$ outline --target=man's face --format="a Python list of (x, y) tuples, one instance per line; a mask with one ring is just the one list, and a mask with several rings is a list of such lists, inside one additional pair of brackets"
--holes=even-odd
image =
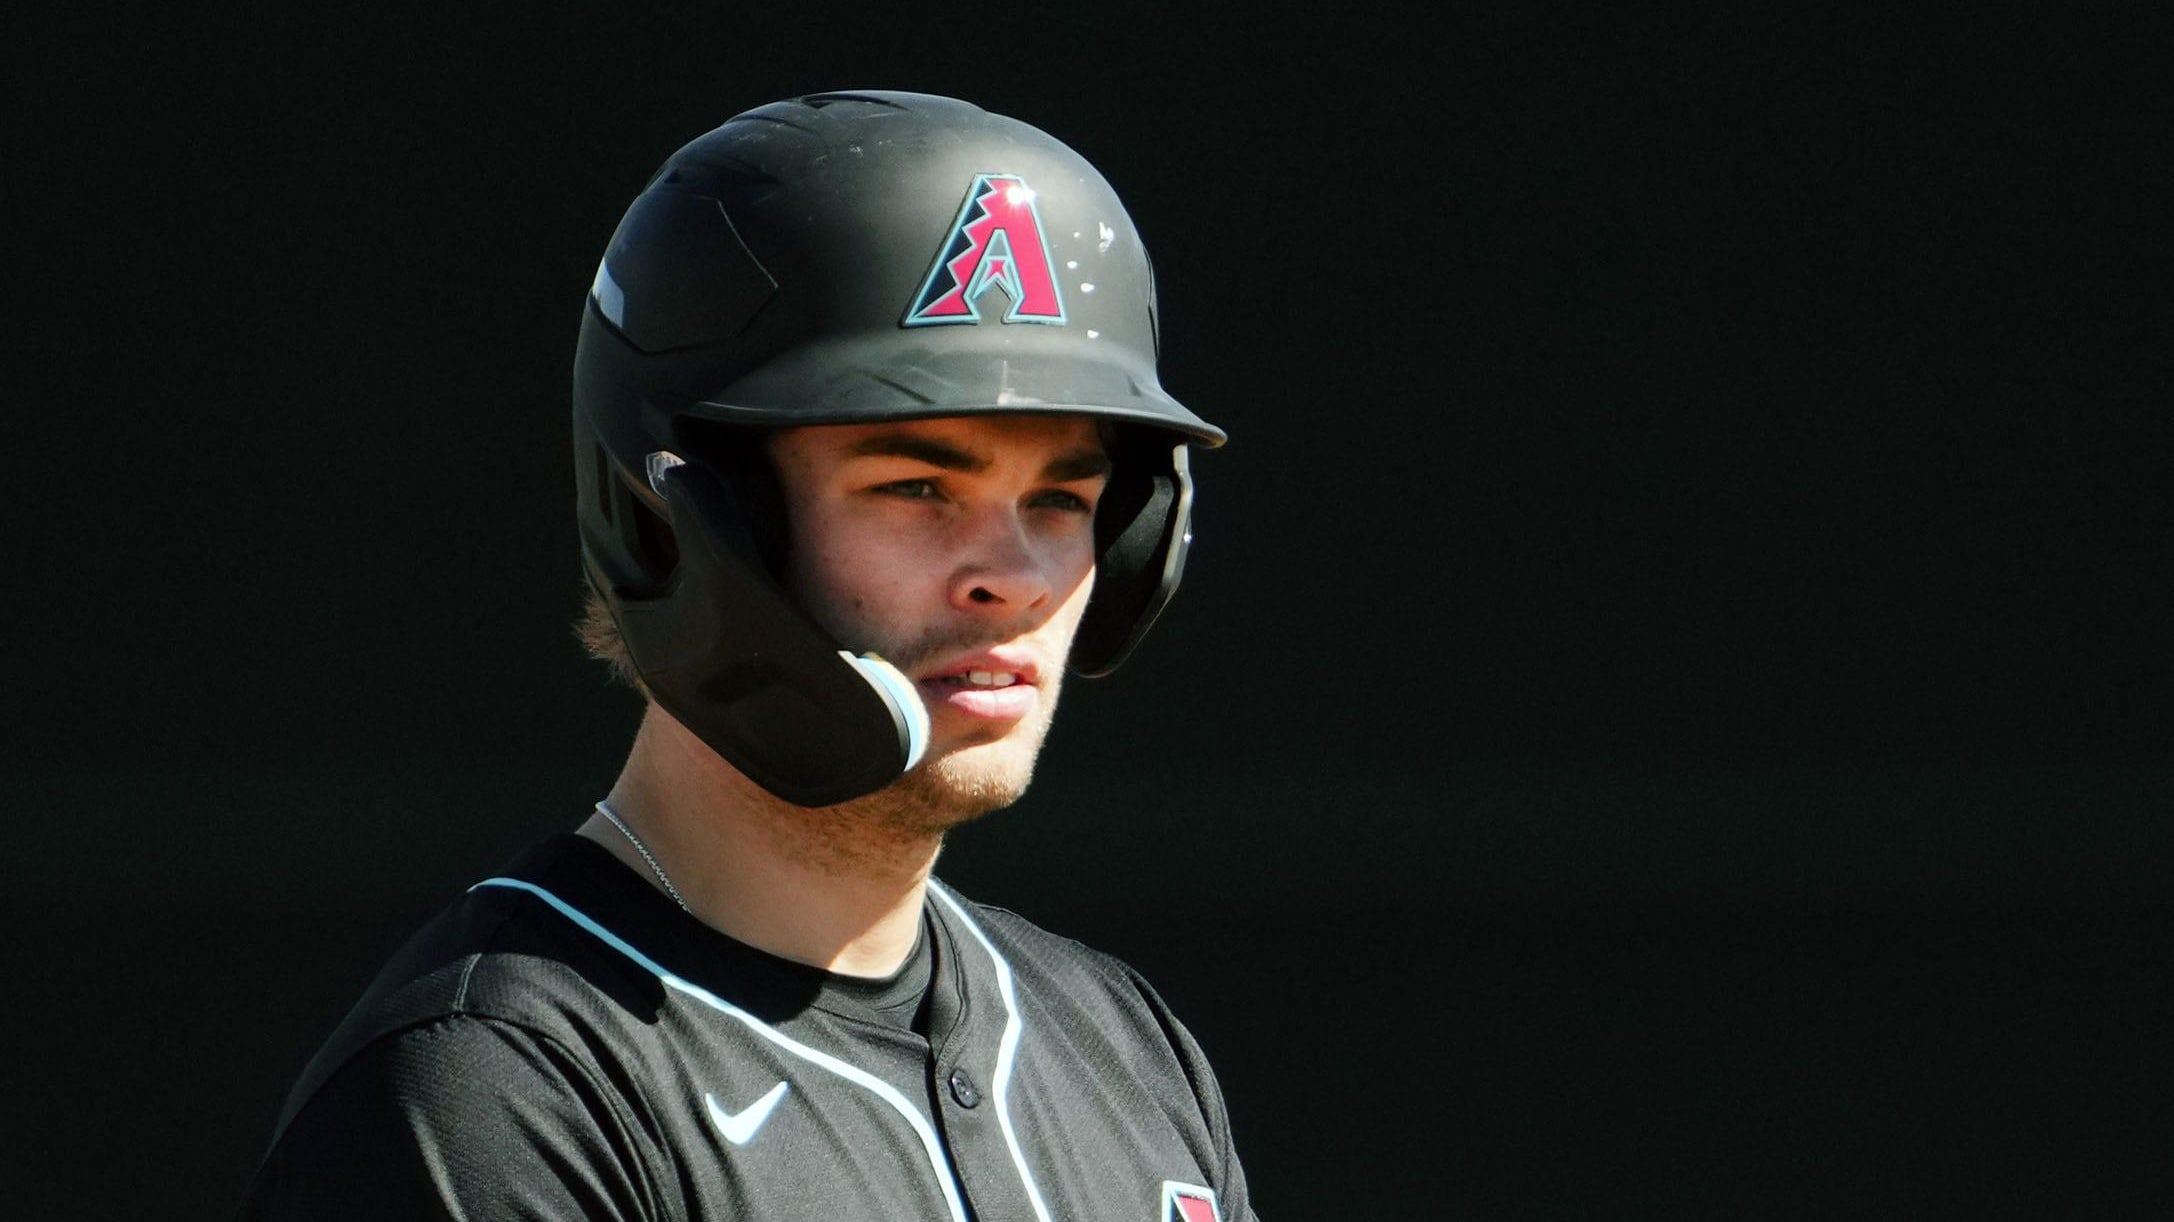
[(1024, 790), (1053, 713), (1069, 648), (1092, 589), (1094, 568), (1093, 514), (1110, 466), (1093, 421), (1083, 416), (960, 416), (902, 423), (805, 427), (776, 433), (771, 447), (785, 490), (792, 530), (787, 583), (805, 608), (845, 646), (882, 655), (914, 680), (931, 719), (932, 738), (924, 764), (899, 784), (943, 826), (1009, 804)]

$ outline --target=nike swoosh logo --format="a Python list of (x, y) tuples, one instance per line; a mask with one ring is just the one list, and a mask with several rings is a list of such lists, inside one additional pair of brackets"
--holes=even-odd
[(710, 1119), (722, 1136), (733, 1145), (744, 1145), (753, 1138), (788, 1091), (788, 1084), (782, 1080), (761, 1098), (738, 1113), (727, 1112), (720, 1104), (714, 1094), (705, 1094), (705, 1100)]

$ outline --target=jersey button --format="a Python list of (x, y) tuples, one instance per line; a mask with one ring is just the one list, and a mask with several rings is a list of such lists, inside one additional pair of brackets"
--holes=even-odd
[(950, 1074), (948, 1080), (951, 1093), (960, 1106), (970, 1109), (976, 1107), (982, 1098), (974, 1082), (964, 1069), (956, 1068)]

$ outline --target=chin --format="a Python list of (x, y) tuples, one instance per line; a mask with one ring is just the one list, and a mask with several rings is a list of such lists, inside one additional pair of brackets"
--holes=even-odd
[(941, 756), (921, 771), (976, 815), (1009, 805), (1024, 794), (1031, 780), (1040, 744), (1005, 741), (961, 749)]
[(891, 792), (903, 800), (901, 812), (930, 832), (942, 832), (1014, 803), (1025, 792), (1031, 779), (1040, 743), (1038, 739), (1030, 743), (1003, 741), (953, 749), (926, 762), (895, 782)]

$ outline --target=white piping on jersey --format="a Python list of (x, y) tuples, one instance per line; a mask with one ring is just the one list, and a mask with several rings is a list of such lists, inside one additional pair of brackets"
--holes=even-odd
[[(502, 887), (530, 892), (658, 978), (660, 982), (732, 1018), (785, 1051), (871, 1091), (898, 1112), (913, 1129), (923, 1145), (954, 1222), (965, 1222), (965, 1210), (945, 1152), (930, 1123), (893, 1087), (868, 1072), (794, 1040), (745, 1011), (669, 971), (583, 913), (545, 889), (522, 880), (495, 876), (469, 888)], [(1048, 1216), (1036, 1194), (1034, 1200), (1039, 1216), (1046, 1222)], [(1008, 1140), (1011, 1135), (1008, 1119), (1004, 1126)], [(1004, 983), (1009, 1000), (1008, 974)], [(1013, 1142), (1014, 1158), (1019, 1153)]]
[(1008, 1087), (1023, 1027), (1011, 970), (1007, 962), (967, 914), (962, 904), (943, 887), (931, 880), (927, 888), (950, 909), (990, 957), (1007, 1010), (1006, 1024), (1000, 1042), (992, 1094), (1001, 1128), (1011, 1155), (1039, 1222), (1051, 1222), (1051, 1216), (1028, 1167), (1008, 1109)]

